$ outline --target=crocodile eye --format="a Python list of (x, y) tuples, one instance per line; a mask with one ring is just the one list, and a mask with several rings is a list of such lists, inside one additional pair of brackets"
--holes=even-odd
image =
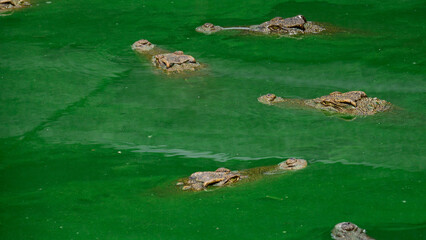
[(268, 27), (270, 28), (268, 29), (276, 31), (282, 29), (280, 26), (276, 25), (272, 25)]
[(214, 28), (214, 25), (211, 23), (206, 23), (202, 26), (205, 28), (212, 29)]
[(266, 98), (268, 101), (272, 101), (275, 100), (276, 96), (275, 94), (268, 94), (267, 93)]
[(306, 23), (306, 18), (302, 15), (297, 15), (296, 17), (305, 21)]
[(276, 17), (270, 20), (272, 21), (276, 21), (283, 20), (283, 18), (281, 17)]
[(144, 45), (151, 45), (151, 44), (148, 40), (142, 39), (138, 41), (137, 40), (137, 44), (141, 46)]
[(227, 173), (231, 172), (229, 169), (225, 168), (221, 167), (223, 168), (218, 168), (218, 169), (214, 171), (216, 172), (223, 172)]
[(287, 165), (292, 165), (296, 163), (298, 161), (295, 159), (290, 159), (286, 160), (286, 162)]

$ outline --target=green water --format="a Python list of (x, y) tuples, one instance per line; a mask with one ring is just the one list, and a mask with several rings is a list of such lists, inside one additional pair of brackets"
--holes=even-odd
[[(378, 239), (424, 239), (426, 235), (426, 183), (425, 132), (426, 128), (425, 5), (422, 0), (374, 1), (310, 1), (198, 0), (112, 1), (33, 1), (33, 6), (0, 18), (0, 239), (298, 239), (330, 239), (330, 230), (338, 222), (351, 221), (366, 229), (370, 235)], [(256, 97), (271, 92), (284, 97), (314, 98), (332, 91), (364, 90), (368, 95), (385, 99), (399, 107), (393, 112), (347, 121), (315, 111), (276, 108), (258, 103)], [(235, 170), (276, 164), (290, 156), (307, 159), (310, 165), (302, 171), (272, 176), (256, 181), (206, 192), (181, 192), (173, 186), (178, 179), (197, 171), (225, 167)], [(339, 33), (292, 38), (253, 36), (232, 32), (205, 35), (195, 32), (194, 28), (206, 22), (227, 26), (257, 24), (277, 16), (292, 16), (303, 13), (309, 20), (329, 23), (341, 29)], [(133, 53), (129, 46), (143, 37), (169, 51), (182, 50), (208, 66), (196, 75), (168, 76), (153, 68), (149, 62)]]

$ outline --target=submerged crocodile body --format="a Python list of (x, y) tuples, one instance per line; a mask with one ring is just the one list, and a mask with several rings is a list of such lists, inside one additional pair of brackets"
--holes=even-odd
[(282, 103), (287, 104), (299, 105), (326, 111), (329, 112), (342, 114), (356, 116), (363, 116), (372, 115), (381, 112), (388, 111), (392, 106), (389, 102), (376, 98), (369, 97), (362, 91), (352, 91), (343, 93), (335, 91), (328, 95), (313, 99), (289, 99), (278, 97), (274, 94), (267, 94), (258, 98), (259, 102), (270, 105), (278, 105)]
[(367, 235), (365, 230), (350, 222), (344, 222), (336, 224), (332, 231), (331, 235), (333, 239), (338, 240), (375, 240)]
[(177, 73), (187, 71), (194, 71), (201, 67), (200, 63), (195, 60), (195, 58), (190, 55), (186, 55), (181, 51), (176, 51), (172, 53), (166, 51), (162, 49), (158, 48), (153, 44), (147, 40), (143, 39), (135, 42), (132, 46), (133, 50), (146, 56), (151, 59), (152, 64), (158, 68), (163, 70), (167, 73)]
[(270, 20), (265, 22), (258, 25), (253, 25), (246, 27), (226, 27), (216, 26), (211, 23), (206, 23), (196, 28), (196, 31), (202, 33), (209, 34), (225, 30), (245, 30), (251, 32), (255, 32), (267, 34), (292, 35), (304, 34), (317, 33), (321, 32), (325, 30), (325, 28), (315, 23), (306, 20), (306, 18), (302, 15), (298, 15), (293, 17), (288, 18), (276, 17)]
[(190, 175), (190, 177), (182, 182), (179, 182), (179, 185), (184, 185), (182, 189), (187, 190), (193, 189), (191, 190), (198, 191), (203, 190), (212, 185), (215, 186), (224, 186), (224, 185), (239, 181), (244, 176), (236, 171), (232, 171), (226, 168), (219, 168), (215, 171), (196, 172)]
[(281, 172), (288, 170), (299, 170), (305, 168), (307, 165), (307, 161), (302, 159), (297, 159), (291, 158), (274, 166), (260, 167), (238, 171), (232, 171), (226, 168), (218, 168), (217, 170), (213, 171), (196, 172), (192, 174), (187, 178), (178, 181), (177, 185), (182, 186), (183, 184), (182, 190), (190, 190), (197, 191), (206, 190), (208, 187), (213, 186), (220, 187), (232, 184), (237, 182), (244, 178), (256, 179), (266, 174), (273, 174)]

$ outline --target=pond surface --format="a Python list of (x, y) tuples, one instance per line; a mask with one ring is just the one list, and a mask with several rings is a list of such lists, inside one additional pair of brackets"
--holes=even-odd
[[(351, 221), (366, 229), (376, 239), (424, 239), (426, 235), (426, 138), (425, 3), (419, 0), (407, 1), (340, 0), (322, 1), (187, 0), (115, 1), (52, 0), (33, 2), (33, 6), (0, 18), (0, 239), (301, 239), (330, 239), (330, 231), (337, 222)], [(267, 93), (294, 98), (315, 98), (333, 91), (363, 90), (370, 96), (386, 100), (397, 106), (394, 111), (349, 121), (315, 111), (271, 107), (258, 102), (257, 97)], [(174, 186), (176, 180), (195, 172), (225, 167), (235, 170), (276, 164), (290, 157), (305, 158), (310, 165), (302, 171), (266, 177), (257, 181), (204, 192), (182, 192)], [(339, 29), (339, 33), (296, 38), (247, 35), (237, 31), (207, 35), (195, 32), (194, 28), (208, 21), (223, 26), (253, 25), (280, 16), (287, 17), (302, 14), (310, 20), (332, 24)], [(143, 37), (169, 51), (181, 50), (206, 64), (207, 68), (194, 74), (180, 76), (164, 74), (131, 50), (130, 45)]]

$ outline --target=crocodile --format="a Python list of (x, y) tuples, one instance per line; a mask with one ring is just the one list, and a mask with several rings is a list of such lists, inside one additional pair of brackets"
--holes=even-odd
[(389, 111), (393, 105), (388, 102), (377, 98), (368, 97), (364, 91), (352, 91), (343, 93), (336, 91), (327, 95), (312, 99), (291, 99), (278, 97), (274, 94), (267, 94), (258, 98), (259, 102), (270, 105), (278, 105), (282, 104), (300, 106), (322, 110), (328, 112), (354, 116), (362, 116), (373, 115), (379, 112)]
[(5, 11), (20, 8), (32, 5), (28, 2), (23, 0), (0, 0), (0, 11)]
[(332, 231), (331, 235), (333, 239), (338, 240), (375, 240), (366, 234), (366, 230), (363, 229), (358, 227), (358, 226), (353, 223), (349, 222), (344, 222), (336, 224)]
[(263, 23), (257, 25), (253, 25), (246, 27), (223, 27), (215, 25), (211, 23), (206, 23), (196, 28), (196, 31), (201, 33), (210, 34), (221, 31), (228, 30), (243, 30), (251, 32), (255, 32), (267, 34), (291, 35), (308, 34), (312, 34), (319, 33), (325, 30), (325, 28), (317, 24), (307, 20), (303, 15), (299, 15), (287, 18), (277, 17)]
[(178, 186), (183, 186), (181, 190), (189, 190), (198, 191), (205, 190), (211, 186), (221, 187), (225, 186), (230, 185), (239, 181), (246, 178), (253, 180), (255, 180), (265, 175), (275, 174), (287, 171), (299, 170), (305, 168), (307, 165), (307, 160), (291, 158), (276, 165), (263, 167), (259, 167), (237, 171), (232, 171), (226, 168), (219, 168), (214, 171), (210, 171), (196, 172), (192, 174), (187, 178), (179, 180), (177, 183)]
[(167, 73), (177, 73), (185, 71), (194, 71), (201, 67), (201, 64), (195, 60), (194, 56), (184, 54), (182, 51), (176, 51), (172, 53), (157, 47), (146, 39), (141, 39), (132, 44), (132, 50), (142, 54), (149, 58), (154, 66), (165, 71)]
[(136, 51), (141, 53), (148, 52), (154, 49), (155, 45), (150, 42), (149, 41), (145, 39), (141, 39), (132, 44), (132, 50)]

